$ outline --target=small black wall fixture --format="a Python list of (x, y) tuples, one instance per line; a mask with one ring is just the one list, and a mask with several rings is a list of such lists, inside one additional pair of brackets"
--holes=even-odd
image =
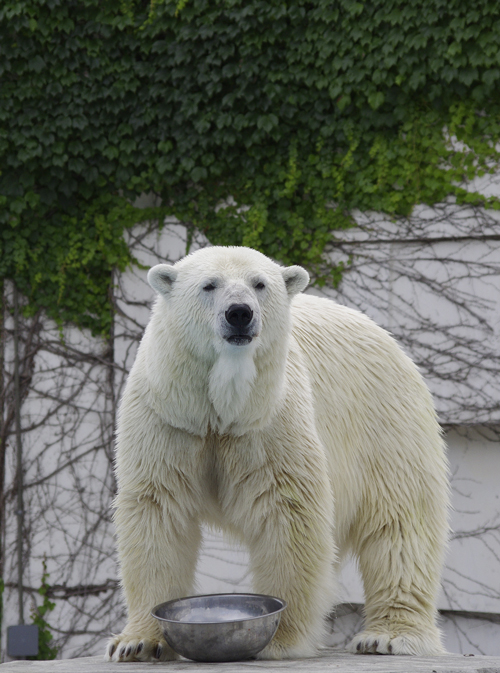
[(25, 624), (7, 627), (7, 653), (9, 657), (19, 657), (36, 656), (39, 650), (38, 627), (35, 625), (26, 625)]

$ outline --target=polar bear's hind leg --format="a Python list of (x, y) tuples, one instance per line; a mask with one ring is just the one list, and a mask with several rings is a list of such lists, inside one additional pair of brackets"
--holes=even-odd
[[(410, 501), (404, 511), (396, 499), (387, 507), (391, 500), (380, 496), (378, 506), (374, 503), (364, 511), (379, 512), (378, 525), (368, 521), (360, 522), (356, 532), (355, 547), (364, 584), (366, 625), (364, 631), (355, 636), (348, 648), (353, 653), (404, 654), (413, 655), (435, 655), (444, 653), (440, 632), (437, 626), (436, 598), (438, 593), (443, 553), (448, 531), (447, 522), (446, 485), (428, 474), (407, 481)], [(411, 486), (420, 480), (420, 497), (411, 499)], [(380, 521), (381, 511), (385, 520)]]

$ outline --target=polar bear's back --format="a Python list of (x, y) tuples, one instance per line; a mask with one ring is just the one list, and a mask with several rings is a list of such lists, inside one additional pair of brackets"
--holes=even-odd
[[(298, 295), (292, 303), (293, 335), (300, 348), (310, 376), (315, 403), (316, 426), (329, 458), (330, 474), (337, 503), (336, 522), (340, 537), (346, 536), (363, 498), (378, 479), (369, 475), (384, 474), (387, 481), (400, 479), (404, 474), (428, 472), (443, 476), (444, 454), (443, 445), (431, 396), (417, 368), (389, 334), (360, 312), (337, 304), (330, 300), (307, 295)], [(374, 499), (382, 495), (372, 493)]]
[(431, 397), (415, 365), (405, 354), (391, 335), (362, 313), (328, 300), (309, 295), (298, 295), (292, 303), (293, 333), (306, 359), (314, 390), (318, 391), (317, 403), (321, 403), (320, 396), (330, 408), (333, 401), (344, 409), (355, 403), (357, 407), (361, 402), (366, 410), (375, 406), (385, 406), (385, 412), (391, 416), (404, 410), (405, 401), (410, 402), (414, 415), (415, 395), (422, 398), (422, 414), (432, 409)]

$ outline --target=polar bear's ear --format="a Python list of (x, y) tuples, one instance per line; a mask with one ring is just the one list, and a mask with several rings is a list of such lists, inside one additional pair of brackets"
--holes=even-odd
[(289, 296), (292, 296), (301, 292), (307, 287), (310, 279), (308, 272), (303, 268), (299, 266), (291, 266), (282, 270), (282, 273)]
[(147, 278), (148, 282), (153, 289), (164, 296), (168, 295), (171, 290), (178, 273), (176, 269), (172, 266), (167, 264), (160, 264), (151, 268), (148, 273)]

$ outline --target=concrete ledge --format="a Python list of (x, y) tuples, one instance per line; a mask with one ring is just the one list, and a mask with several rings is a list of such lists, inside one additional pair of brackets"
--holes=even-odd
[(102, 657), (94, 657), (49, 661), (14, 661), (0, 666), (0, 673), (152, 673), (152, 667), (160, 668), (173, 673), (211, 673), (217, 671), (225, 673), (242, 673), (275, 672), (293, 671), (297, 673), (460, 673), (500, 673), (500, 657), (486, 656), (472, 656), (453, 654), (433, 657), (392, 656), (370, 655), (354, 655), (325, 648), (318, 657), (311, 659), (276, 661), (249, 661), (229, 663), (195, 663), (187, 660), (161, 663), (105, 663)]

